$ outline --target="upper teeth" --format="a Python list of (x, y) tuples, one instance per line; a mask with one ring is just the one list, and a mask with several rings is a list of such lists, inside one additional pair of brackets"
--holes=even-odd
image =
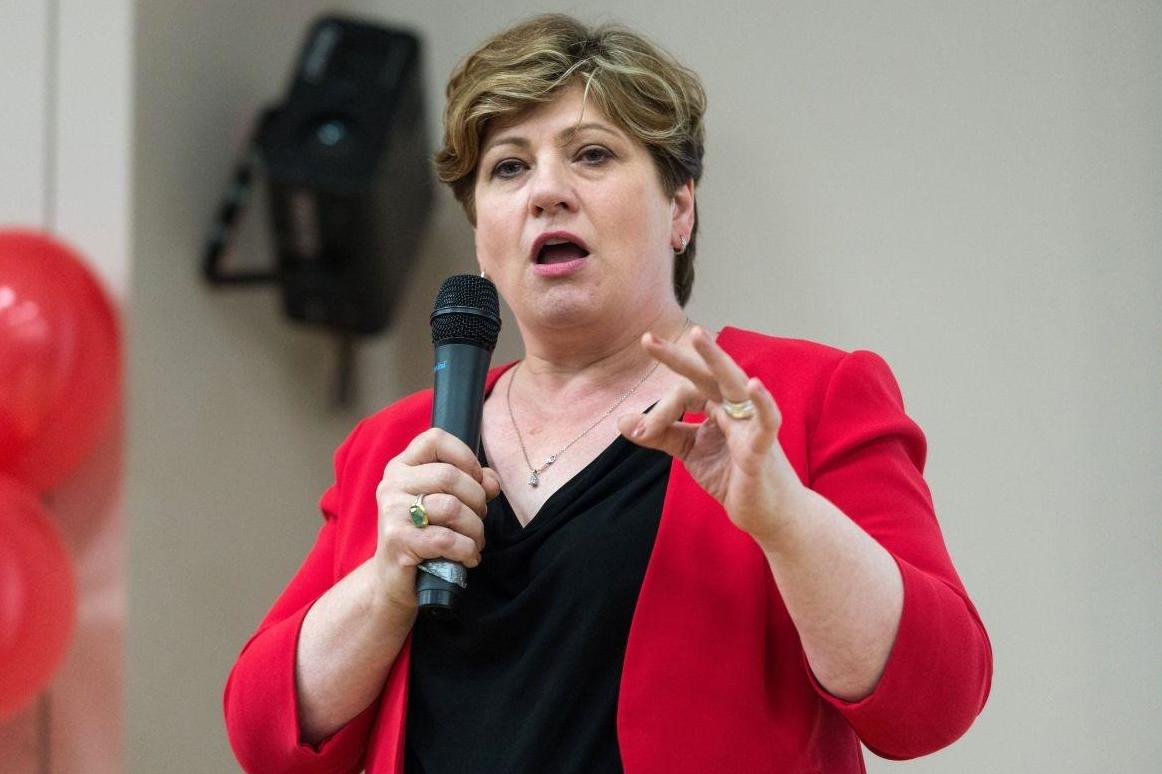
[(571, 242), (570, 240), (559, 238), (552, 238), (545, 241), (544, 243), (546, 246), (553, 245), (563, 244)]

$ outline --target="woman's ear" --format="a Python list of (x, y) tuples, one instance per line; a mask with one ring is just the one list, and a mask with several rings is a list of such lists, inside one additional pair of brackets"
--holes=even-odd
[(693, 179), (689, 179), (676, 189), (672, 198), (672, 223), (675, 239), (682, 241), (688, 240), (693, 230), (695, 222), (695, 192)]

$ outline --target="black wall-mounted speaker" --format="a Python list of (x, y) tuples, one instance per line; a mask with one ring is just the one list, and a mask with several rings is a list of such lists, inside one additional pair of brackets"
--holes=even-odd
[(277, 252), (277, 276), (282, 286), (285, 312), (294, 320), (353, 334), (374, 334), (387, 327), (399, 295), (415, 261), (432, 202), (433, 184), (422, 89), (420, 40), (411, 33), (329, 15), (318, 20), (310, 29), (284, 102), (267, 112), (255, 140), (267, 182), (270, 215)]

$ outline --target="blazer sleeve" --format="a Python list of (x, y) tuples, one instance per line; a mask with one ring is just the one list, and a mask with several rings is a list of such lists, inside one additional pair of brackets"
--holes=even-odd
[(992, 655), (987, 633), (952, 564), (935, 516), (931, 496), (922, 475), (927, 444), (921, 429), (905, 413), (900, 390), (886, 362), (875, 353), (857, 350), (842, 358), (830, 378), (809, 449), (809, 484), (857, 523), (894, 557), (903, 579), (904, 597), (901, 621), (885, 670), (872, 693), (858, 702), (846, 702), (828, 693), (815, 679), (804, 657), (804, 666), (816, 691), (842, 713), (866, 746), (882, 758), (903, 759), (921, 756), (946, 746), (964, 734), (985, 704), (991, 683)]
[(229, 741), (240, 764), (246, 772), (284, 772), (294, 774), (357, 772), (362, 769), (365, 749), (378, 704), (376, 701), (332, 735), (315, 746), (301, 741), (295, 670), (297, 642), (303, 619), (312, 605), (336, 581), (334, 554), (342, 482), (353, 442), (363, 425), (357, 426), (334, 454), (335, 482), (325, 492), (320, 501), (324, 522), (307, 557), (242, 650), (230, 674), (224, 690), (224, 712)]

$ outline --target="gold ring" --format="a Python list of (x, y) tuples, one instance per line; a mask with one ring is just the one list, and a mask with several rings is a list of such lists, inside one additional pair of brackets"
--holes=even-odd
[(752, 400), (748, 399), (738, 402), (731, 401), (724, 398), (721, 402), (721, 406), (728, 416), (733, 419), (744, 420), (752, 418), (755, 414), (755, 408)]
[(418, 528), (423, 528), (429, 525), (428, 514), (423, 503), (424, 494), (418, 494), (409, 508), (409, 513), (412, 523)]

